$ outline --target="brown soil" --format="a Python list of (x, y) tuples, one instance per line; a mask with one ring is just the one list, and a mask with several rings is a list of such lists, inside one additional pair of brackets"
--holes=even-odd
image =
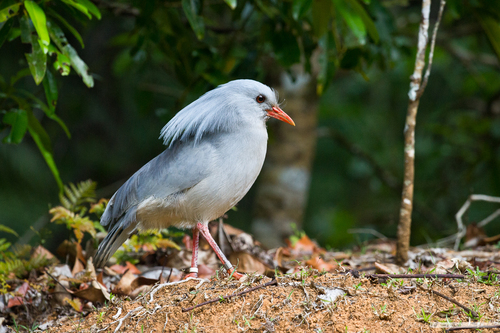
[[(310, 269), (304, 269), (298, 273), (277, 277), (277, 283), (228, 300), (223, 297), (271, 281), (271, 278), (251, 275), (244, 282), (231, 280), (226, 277), (214, 278), (210, 281), (192, 280), (154, 286), (142, 296), (133, 301), (115, 297), (111, 305), (97, 309), (84, 318), (76, 316), (61, 319), (53, 318), (57, 323), (47, 330), (52, 332), (241, 332), (444, 332), (444, 328), (434, 328), (440, 325), (491, 325), (500, 323), (500, 289), (498, 285), (489, 285), (477, 282), (470, 276), (464, 280), (442, 279), (394, 279), (381, 283), (362, 276), (357, 278), (349, 274), (320, 273)], [(463, 309), (429, 291), (433, 289), (455, 300), (478, 313), (479, 318), (472, 319)], [(338, 288), (345, 292), (333, 302), (322, 300), (320, 296)], [(181, 310), (214, 298), (219, 298), (216, 302), (185, 312)], [(481, 332), (500, 332), (496, 329), (482, 329)]]

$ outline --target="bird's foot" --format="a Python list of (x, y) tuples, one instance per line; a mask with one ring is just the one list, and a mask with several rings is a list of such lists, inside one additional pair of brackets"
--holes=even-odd
[(192, 277), (192, 278), (196, 278), (198, 277), (198, 273), (192, 272), (188, 274), (182, 279), (186, 279)]
[(245, 276), (244, 274), (239, 273), (233, 268), (231, 269), (230, 269), (226, 272), (230, 275), (229, 276), (237, 280), (239, 280)]

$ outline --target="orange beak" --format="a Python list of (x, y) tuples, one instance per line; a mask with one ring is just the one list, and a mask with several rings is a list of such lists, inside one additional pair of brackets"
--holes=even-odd
[(277, 106), (273, 106), (271, 110), (266, 110), (269, 117), (272, 117), (285, 122), (293, 126), (295, 126), (295, 124), (291, 117), (290, 117), (282, 110)]

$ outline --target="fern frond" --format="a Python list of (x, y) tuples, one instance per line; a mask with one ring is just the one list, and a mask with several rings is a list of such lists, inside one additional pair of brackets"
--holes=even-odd
[(4, 225), (0, 224), (0, 231), (9, 233), (13, 234), (18, 237), (20, 236), (12, 229)]
[(72, 183), (64, 187), (64, 194), (60, 196), (61, 205), (70, 211), (75, 212), (79, 212), (85, 207), (81, 206), (85, 203), (90, 203), (95, 202), (95, 191), (97, 183), (91, 180), (81, 182), (76, 185)]
[(0, 275), (8, 276), (10, 273), (14, 273), (17, 277), (22, 276), (22, 274), (26, 272), (23, 261), (18, 259), (14, 259), (12, 260), (8, 259), (4, 261), (0, 261)]

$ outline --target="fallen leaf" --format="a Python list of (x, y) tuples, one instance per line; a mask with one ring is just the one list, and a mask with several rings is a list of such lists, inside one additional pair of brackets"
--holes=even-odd
[(81, 261), (78, 259), (76, 259), (72, 271), (72, 275), (75, 276), (79, 273), (84, 271), (85, 268)]
[(326, 271), (326, 272), (330, 272), (338, 268), (338, 264), (334, 263), (328, 263), (318, 256), (315, 256), (305, 262), (305, 264), (312, 267), (312, 268), (316, 269), (321, 272)]
[(113, 290), (113, 293), (116, 294), (127, 295), (133, 290), (131, 286), (132, 282), (137, 278), (135, 276), (129, 269), (122, 277), (118, 283)]
[(9, 299), (7, 307), (10, 308), (16, 306), (23, 305), (24, 303), (24, 302), (23, 298), (19, 296), (15, 296), (15, 297)]
[(251, 273), (255, 272), (262, 275), (266, 272), (266, 266), (261, 262), (250, 254), (249, 253), (238, 251), (240, 252), (233, 252), (229, 257), (229, 261), (236, 267), (237, 271), (245, 273)]
[(126, 263), (126, 268), (131, 272), (134, 274), (141, 274), (141, 271), (134, 265), (128, 261)]
[(127, 270), (128, 268), (126, 266), (122, 266), (117, 264), (110, 266), (110, 270), (111, 270), (119, 274), (124, 274)]
[(80, 300), (75, 298), (76, 299), (70, 300), (71, 299), (66, 299), (66, 303), (70, 304), (77, 312), (81, 312), (83, 308), (83, 306)]
[(58, 262), (58, 261), (51, 252), (44, 248), (44, 247), (40, 245), (36, 247), (31, 256), (32, 259), (38, 257), (44, 257), (49, 260), (54, 260), (54, 262)]

